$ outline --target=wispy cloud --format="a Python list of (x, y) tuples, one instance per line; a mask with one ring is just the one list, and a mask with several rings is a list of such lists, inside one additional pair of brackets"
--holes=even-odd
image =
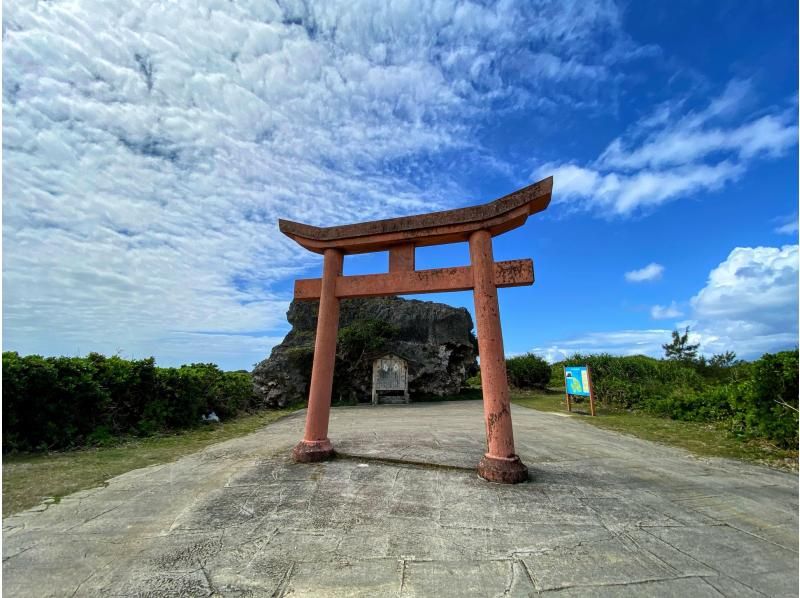
[(794, 234), (798, 232), (798, 222), (791, 222), (776, 228), (775, 231), (781, 234)]
[[(325, 225), (434, 209), (459, 196), (457, 183), (446, 175), (455, 150), (467, 161), (486, 159), (476, 133), (485, 117), (545, 101), (552, 111), (610, 87), (609, 67), (624, 57), (631, 43), (619, 30), (619, 13), (613, 2), (541, 2), (535, 7), (513, 3), (425, 2), (418, 4), (355, 2), (216, 4), (212, 10), (187, 3), (152, 4), (90, 1), (72, 3), (8, 3), (4, 8), (3, 142), (4, 146), (4, 345), (25, 352), (66, 353), (94, 350), (163, 357), (175, 361), (198, 359), (242, 367), (259, 359), (282, 328), (289, 297), (287, 279), (319, 260), (280, 236), (275, 225), (278, 216)], [(258, 330), (262, 337), (242, 343), (239, 358), (230, 356), (231, 337)], [(186, 337), (206, 330), (225, 334)]]
[(626, 330), (603, 332), (594, 332), (570, 339), (558, 341), (547, 346), (535, 347), (532, 351), (551, 362), (558, 361), (575, 353), (606, 353), (622, 355), (656, 355), (663, 353), (662, 344), (668, 341), (671, 331), (667, 329), (652, 329), (648, 330)]
[(685, 111), (685, 102), (677, 101), (660, 106), (649, 116), (636, 123), (626, 134), (611, 141), (597, 159), (585, 165), (572, 162), (543, 164), (535, 174), (552, 173), (558, 182), (558, 201), (571, 204), (581, 209), (593, 209), (607, 215), (626, 216), (693, 193), (718, 190), (740, 177), (754, 160), (779, 157), (797, 143), (796, 108), (777, 108), (766, 114), (741, 116), (752, 88), (749, 82), (733, 80), (724, 92), (699, 111)]
[(656, 305), (652, 307), (650, 312), (653, 319), (675, 319), (683, 316), (684, 314), (679, 308), (676, 302), (674, 300), (670, 305), (666, 306)]
[(651, 263), (641, 269), (630, 271), (625, 273), (625, 279), (630, 282), (644, 282), (657, 280), (661, 278), (665, 269), (661, 264), (655, 263)]
[(775, 220), (782, 223), (773, 230), (779, 234), (796, 235), (798, 231), (798, 214), (794, 213)]

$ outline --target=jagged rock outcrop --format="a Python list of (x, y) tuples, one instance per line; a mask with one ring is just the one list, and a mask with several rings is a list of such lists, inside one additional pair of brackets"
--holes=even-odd
[[(372, 360), (386, 353), (393, 353), (407, 360), (409, 368), (409, 389), (411, 400), (422, 395), (445, 395), (458, 393), (467, 378), (477, 372), (477, 341), (472, 333), (473, 323), (468, 310), (438, 303), (389, 297), (343, 300), (341, 304), (333, 394), (332, 401), (369, 402), (371, 393)], [(265, 407), (280, 407), (307, 399), (312, 361), (318, 309), (318, 302), (294, 301), (286, 315), (292, 328), (281, 344), (274, 347), (269, 358), (259, 363), (253, 371), (254, 390)]]

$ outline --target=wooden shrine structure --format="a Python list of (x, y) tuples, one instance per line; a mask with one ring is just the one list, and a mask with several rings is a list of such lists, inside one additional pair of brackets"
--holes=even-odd
[[(322, 279), (296, 280), (294, 294), (296, 300), (320, 300), (304, 439), (293, 450), (294, 460), (301, 462), (323, 461), (333, 456), (333, 446), (328, 437), (328, 430), (340, 300), (344, 298), (451, 291), (473, 290), (479, 351), (487, 445), (488, 449), (478, 465), (478, 474), (490, 481), (515, 483), (527, 480), (527, 468), (515, 453), (503, 343), (496, 288), (531, 285), (534, 280), (532, 259), (494, 262), (491, 238), (523, 225), (528, 217), (547, 208), (551, 198), (553, 179), (550, 177), (486, 204), (464, 208), (397, 218), (322, 228), (286, 220), (279, 220), (280, 230), (305, 248), (324, 256)], [(469, 242), (470, 266), (422, 270), (415, 268), (415, 247), (464, 242)], [(343, 276), (344, 255), (383, 251), (389, 251), (389, 273)]]
[(374, 360), (373, 368), (371, 402), (374, 406), (381, 402), (381, 396), (383, 392), (394, 393), (395, 396), (385, 400), (391, 403), (409, 403), (408, 380), (408, 362), (401, 357), (393, 354), (387, 354)]

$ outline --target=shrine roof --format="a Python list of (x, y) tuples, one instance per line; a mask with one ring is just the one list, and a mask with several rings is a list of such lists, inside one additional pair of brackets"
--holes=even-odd
[(393, 246), (410, 243), (416, 246), (433, 245), (467, 240), (472, 232), (485, 228), (494, 236), (522, 225), (529, 215), (542, 211), (550, 204), (553, 178), (549, 177), (485, 204), (424, 214), (327, 227), (321, 227), (280, 219), (279, 227), (282, 232), (311, 251), (323, 253), (326, 248), (337, 248), (346, 253), (360, 253), (387, 249)]

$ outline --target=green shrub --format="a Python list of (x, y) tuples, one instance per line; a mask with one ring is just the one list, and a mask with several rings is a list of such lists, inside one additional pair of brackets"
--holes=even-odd
[(178, 381), (177, 394), (175, 403), (169, 406), (169, 426), (174, 427), (188, 427), (197, 423), (212, 407), (218, 397), (218, 389), (217, 385), (221, 372), (214, 364), (192, 364), (181, 366), (178, 370)]
[(689, 388), (675, 388), (665, 396), (657, 396), (645, 400), (644, 406), (647, 411), (653, 414), (668, 417), (675, 420), (704, 422), (728, 420), (733, 415), (729, 399), (729, 388), (725, 386), (710, 386), (700, 391), (695, 391)]
[(606, 405), (630, 409), (645, 408), (645, 403), (666, 398), (676, 392), (694, 392), (703, 388), (703, 379), (691, 365), (683, 362), (660, 360), (640, 355), (632, 356), (613, 356), (608, 354), (588, 355), (575, 354), (563, 363), (560, 375), (563, 384), (563, 366), (588, 365), (591, 369), (591, 377), (596, 400)]
[(519, 389), (544, 388), (550, 380), (551, 370), (550, 365), (542, 358), (533, 354), (529, 353), (524, 355), (510, 358), (506, 360), (506, 366), (509, 384)]
[(93, 364), (97, 380), (108, 393), (111, 398), (108, 408), (109, 424), (112, 434), (126, 434), (137, 428), (148, 403), (158, 399), (157, 374), (154, 359), (126, 360), (116, 356), (108, 357), (95, 353), (90, 353), (85, 359)]
[(90, 433), (86, 440), (88, 445), (93, 446), (97, 446), (99, 447), (112, 445), (114, 443), (115, 439), (110, 430), (107, 426), (100, 426)]
[(57, 404), (55, 392), (57, 381), (57, 371), (53, 365), (41, 356), (35, 355), (20, 357), (15, 353), (3, 353), (3, 446), (19, 450), (32, 450), (40, 447), (44, 450), (49, 445), (48, 430), (56, 426), (55, 422), (50, 426), (51, 414)]
[(352, 381), (371, 379), (373, 360), (389, 350), (391, 339), (396, 338), (400, 328), (381, 320), (373, 319), (365, 319), (356, 321), (340, 329), (338, 333), (332, 392), (333, 401), (342, 405), (357, 404), (364, 395), (363, 389), (354, 386)]
[(124, 435), (146, 435), (198, 425), (203, 414), (213, 410), (224, 420), (251, 408), (254, 402), (250, 375), (246, 372), (223, 372), (215, 364), (194, 364), (177, 368), (157, 368), (153, 359), (129, 360), (92, 353), (85, 358), (21, 356), (14, 352), (4, 352), (3, 357), (3, 452), (62, 449), (86, 445), (105, 445)]
[(251, 376), (248, 372), (221, 372), (214, 397), (210, 407), (221, 419), (227, 419), (250, 408), (253, 401), (253, 388)]
[(576, 355), (551, 367), (551, 380), (563, 379), (563, 365), (590, 365), (596, 399), (606, 405), (632, 409), (640, 409), (658, 415), (684, 421), (708, 421), (729, 422), (732, 430), (742, 436), (766, 438), (783, 447), (796, 447), (798, 439), (798, 350), (765, 355), (751, 363), (737, 361), (732, 353), (721, 354), (708, 360), (659, 360), (643, 356), (617, 357), (609, 355)]
[(481, 376), (479, 371), (475, 376), (470, 377), (466, 379), (465, 383), (467, 387), (472, 388), (481, 388)]
[(745, 436), (765, 437), (786, 448), (798, 446), (798, 350), (772, 354), (766, 354), (751, 365), (751, 376), (732, 387), (729, 399), (733, 412), (733, 430)]
[(367, 319), (354, 322), (348, 326), (341, 328), (338, 333), (337, 346), (337, 357), (346, 361), (359, 361), (365, 356), (370, 357), (385, 349), (388, 341), (394, 338), (398, 332), (398, 328), (382, 320)]
[(2, 381), (3, 411), (2, 416), (2, 426), (3, 446), (11, 450), (19, 449), (23, 440), (20, 436), (22, 421), (23, 397), (25, 392), (22, 373), (23, 365), (20, 356), (15, 352), (3, 352), (2, 359), (3, 374)]
[(549, 386), (560, 388), (565, 388), (564, 368), (566, 364), (564, 360), (551, 364), (551, 371), (550, 375)]
[(108, 422), (108, 392), (96, 381), (93, 363), (77, 358), (45, 358), (36, 355), (21, 357), (15, 352), (3, 353), (3, 450), (42, 450), (75, 446), (84, 442), (93, 429)]
[(108, 425), (108, 409), (110, 402), (109, 393), (97, 380), (94, 364), (87, 359), (77, 358), (59, 357), (47, 359), (54, 365), (56, 372), (56, 382), (54, 403), (50, 405), (50, 423), (58, 424), (48, 433), (49, 441), (58, 447), (69, 447), (84, 444), (88, 436), (99, 426)]

